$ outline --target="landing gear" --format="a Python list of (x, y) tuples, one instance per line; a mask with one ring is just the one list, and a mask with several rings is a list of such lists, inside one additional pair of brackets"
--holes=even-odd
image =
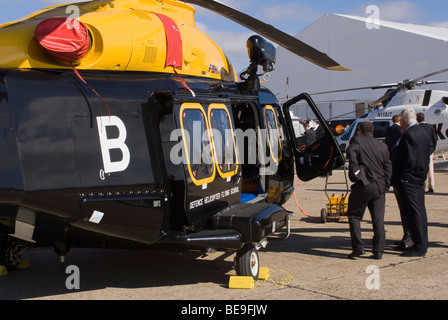
[(260, 266), (258, 252), (254, 245), (247, 244), (237, 252), (235, 260), (235, 266), (236, 272), (238, 276), (250, 276), (254, 278), (254, 280), (258, 280)]
[(21, 255), (23, 250), (19, 244), (19, 241), (11, 238), (7, 236), (1, 236), (0, 241), (0, 265), (2, 265), (9, 271), (16, 269), (19, 264), (21, 260)]
[(58, 260), (61, 264), (65, 262), (66, 253), (67, 254), (71, 247), (71, 243), (67, 228), (65, 228), (64, 231), (59, 234), (54, 238), (53, 242), (54, 250), (58, 255)]
[(327, 218), (328, 214), (326, 209), (324, 207), (321, 211), (321, 221), (322, 223), (326, 223), (327, 222)]

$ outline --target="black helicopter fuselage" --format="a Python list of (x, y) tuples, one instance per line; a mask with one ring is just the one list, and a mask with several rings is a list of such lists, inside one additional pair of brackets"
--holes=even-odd
[[(24, 19), (1, 26), (0, 91), (0, 264), (11, 270), (19, 266), (21, 247), (53, 245), (62, 260), (71, 246), (94, 247), (150, 247), (157, 246), (207, 250), (236, 251), (235, 268), (238, 275), (258, 278), (259, 267), (257, 250), (265, 246), (269, 237), (285, 228), (286, 239), (290, 232), (289, 213), (282, 206), (293, 193), (295, 172), (302, 181), (308, 181), (344, 164), (343, 155), (317, 107), (308, 94), (301, 94), (281, 105), (272, 93), (260, 87), (258, 70), (261, 66), (264, 74), (275, 69), (275, 47), (258, 35), (250, 37), (247, 42), (250, 65), (240, 76), (241, 83), (224, 53), (211, 39), (195, 27), (194, 8), (182, 1), (114, 1), (87, 1), (78, 5), (63, 5), (42, 10)], [(284, 46), (296, 54), (327, 70), (347, 70), (325, 54), (265, 23), (216, 1), (200, 0), (192, 3), (215, 11)], [(305, 133), (306, 124), (313, 124), (314, 136)]]
[[(183, 235), (199, 234), (199, 246), (238, 249), (244, 242), (257, 243), (276, 229), (287, 225), (288, 215), (280, 206), (292, 195), (294, 175), (293, 157), (286, 129), (282, 130), (281, 160), (277, 155), (274, 174), (264, 175), (259, 172), (267, 164), (242, 159), (246, 156), (237, 152), (226, 170), (215, 158), (209, 163), (186, 164), (173, 162), (173, 157), (191, 156), (190, 145), (183, 144), (184, 137), (173, 133), (205, 118), (220, 115), (232, 131), (239, 129), (246, 133), (249, 123), (254, 132), (267, 127), (263, 113), (267, 106), (278, 118), (277, 126), (281, 129), (283, 120), (278, 102), (270, 92), (263, 90), (257, 94), (243, 93), (237, 84), (190, 78), (185, 78), (195, 95), (190, 94), (174, 74), (83, 72), (83, 76), (89, 85), (84, 84), (72, 71), (50, 70), (0, 70), (0, 225), (10, 233), (8, 221), (15, 221), (20, 206), (36, 213), (34, 240), (39, 244), (51, 243), (61, 234), (70, 234), (71, 241), (91, 245), (107, 246), (107, 240), (133, 244), (179, 243), (196, 245), (195, 239), (187, 238), (182, 242)], [(246, 212), (243, 225), (226, 216), (230, 210)], [(251, 203), (253, 210), (244, 209), (244, 203)], [(256, 231), (252, 230), (251, 223), (261, 225)], [(269, 145), (262, 151), (269, 158)], [(245, 153), (250, 146), (248, 142), (242, 147)], [(207, 136), (209, 145), (216, 142)], [(93, 88), (107, 104), (94, 94)], [(219, 233), (219, 229), (232, 231)]]

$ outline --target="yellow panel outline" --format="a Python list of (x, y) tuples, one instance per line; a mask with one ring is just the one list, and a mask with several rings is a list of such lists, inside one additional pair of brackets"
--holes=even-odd
[[(179, 113), (179, 122), (181, 126), (184, 147), (186, 154), (187, 164), (189, 173), (191, 178), (193, 182), (196, 186), (201, 186), (208, 183), (214, 181), (216, 173), (215, 167), (216, 167), (214, 162), (212, 168), (213, 168), (211, 176), (201, 179), (196, 179), (193, 174), (190, 163), (189, 148), (186, 143), (185, 135), (185, 131), (183, 121), (183, 112), (186, 110), (199, 110), (203, 115), (206, 126), (208, 132), (209, 142), (211, 146), (212, 159), (214, 159), (214, 151), (213, 147), (214, 145), (210, 139), (211, 133), (209, 122), (207, 118), (207, 115), (202, 105), (198, 103), (185, 103), (181, 105)], [(201, 140), (202, 142), (202, 135)]]
[(266, 127), (267, 130), (271, 130), (268, 127), (267, 109), (273, 112), (275, 123), (277, 134), (278, 139), (278, 143), (280, 154), (279, 158), (274, 157), (274, 154), (271, 145), (269, 132), (267, 132), (267, 138), (271, 155), (274, 161), (274, 162), (278, 163), (281, 161), (282, 157), (282, 147), (278, 125), (276, 113), (274, 108), (270, 105), (266, 105), (265, 108), (264, 112)]
[[(221, 171), (221, 169), (219, 165), (217, 157), (216, 152), (214, 152), (214, 158), (215, 164), (220, 176), (225, 179), (232, 176), (236, 175), (238, 171), (238, 156), (235, 139), (234, 135), (232, 134), (233, 144), (235, 156), (236, 165), (234, 170), (225, 173)], [(210, 104), (208, 110), (208, 121), (209, 123), (211, 128), (214, 129), (212, 126), (211, 116), (211, 112), (214, 110), (223, 110), (226, 112), (229, 122), (231, 131), (234, 132), (234, 130), (230, 114), (225, 104), (218, 104), (214, 103), (216, 104)], [(213, 150), (217, 150), (216, 146), (214, 141), (213, 132), (211, 130), (212, 134), (211, 134), (213, 146)]]

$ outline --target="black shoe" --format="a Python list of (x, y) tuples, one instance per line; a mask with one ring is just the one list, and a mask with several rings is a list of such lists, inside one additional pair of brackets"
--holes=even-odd
[(412, 246), (405, 245), (405, 244), (401, 242), (401, 243), (394, 247), (393, 250), (398, 251), (405, 251), (410, 249), (411, 247)]
[(412, 249), (411, 249), (404, 251), (401, 255), (401, 256), (406, 257), (425, 257), (426, 253), (426, 252), (419, 251)]
[(431, 188), (426, 192), (430, 193), (434, 193), (434, 190)]
[(365, 252), (364, 250), (360, 251), (361, 250), (353, 250), (352, 253), (351, 253), (346, 257), (349, 259), (353, 259), (357, 257), (361, 256), (366, 253)]
[(373, 253), (371, 257), (370, 255), (370, 258), (378, 260), (381, 260), (383, 255), (382, 253)]

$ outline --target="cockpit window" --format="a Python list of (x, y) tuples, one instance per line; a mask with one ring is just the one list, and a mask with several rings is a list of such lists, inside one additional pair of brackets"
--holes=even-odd
[(381, 139), (385, 139), (387, 128), (390, 126), (390, 122), (388, 121), (373, 121), (374, 129), (374, 137), (381, 140)]

